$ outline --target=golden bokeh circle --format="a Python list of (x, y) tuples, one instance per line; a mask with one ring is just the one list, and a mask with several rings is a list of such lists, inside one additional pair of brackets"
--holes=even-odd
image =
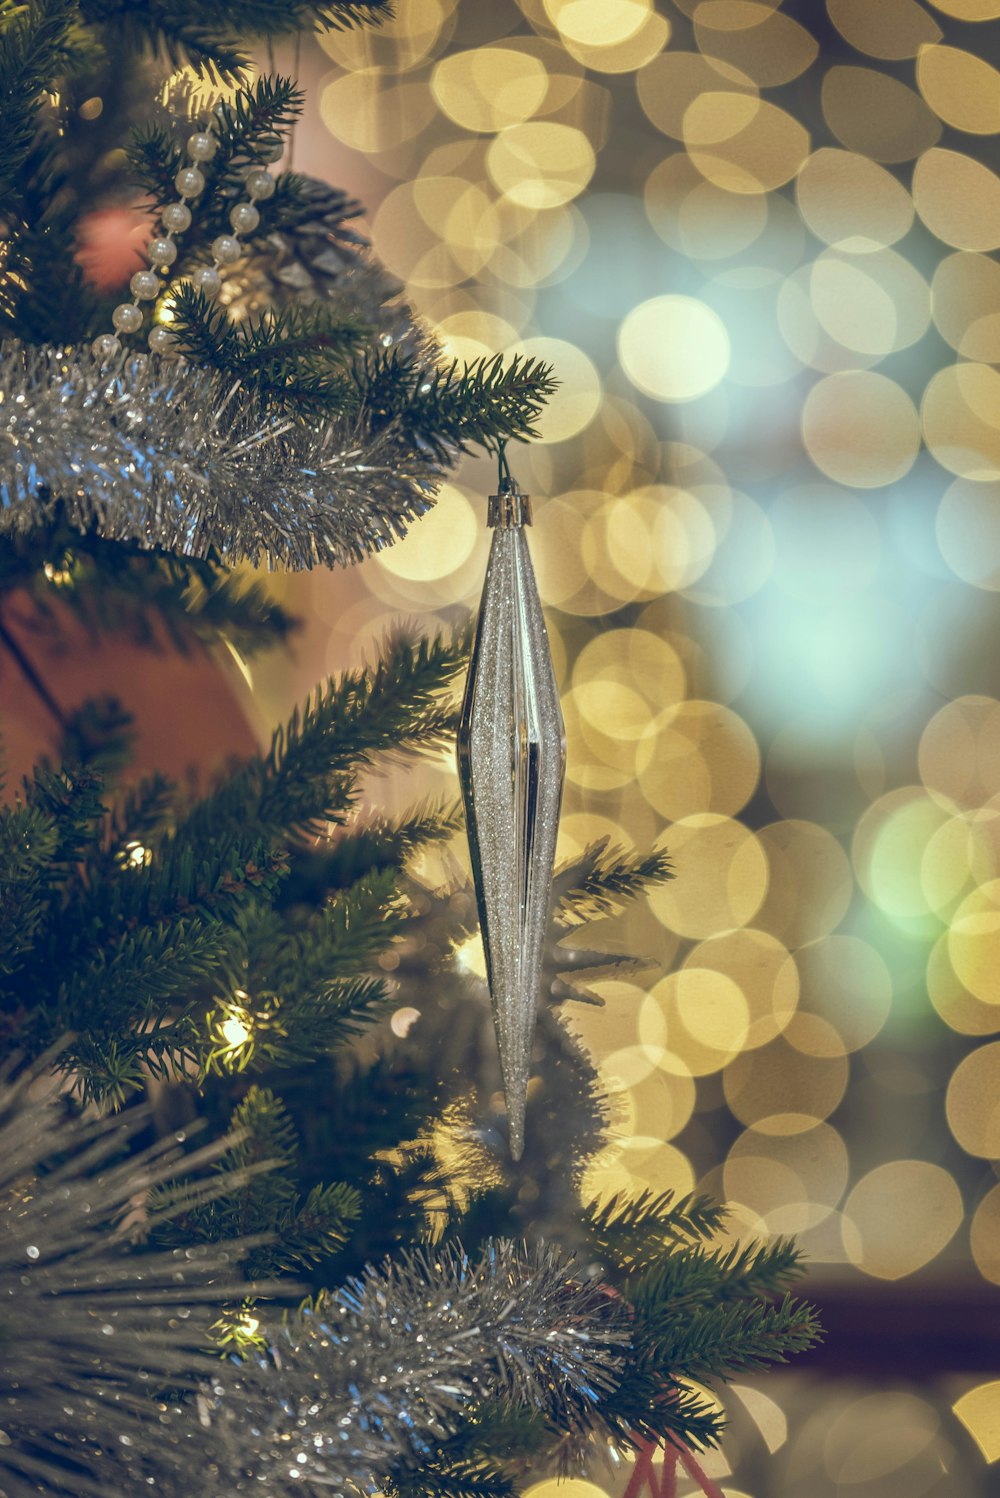
[(909, 192), (893, 174), (864, 154), (823, 146), (805, 161), (796, 180), (796, 194), (800, 212), (813, 233), (828, 244), (838, 244), (844, 249), (858, 251), (891, 245), (908, 233), (914, 218), (914, 206)]
[(1000, 478), (1000, 373), (990, 365), (979, 363), (961, 363), (941, 368), (929, 381), (925, 391), (921, 412), (924, 440), (929, 450), (941, 466), (973, 482), (991, 482)]
[(792, 1043), (801, 1028), (801, 1021), (812, 1017), (795, 1014), (782, 1034), (761, 1048), (743, 1052), (732, 1060), (723, 1072), (724, 1093), (730, 1110), (742, 1123), (776, 1135), (794, 1134), (807, 1131), (834, 1112), (841, 1103), (848, 1083), (849, 1069), (846, 1055), (822, 1055), (812, 1054)]
[(685, 114), (689, 106), (707, 91), (725, 88), (730, 92), (743, 92), (754, 98), (758, 97), (757, 86), (740, 69), (697, 53), (672, 50), (657, 57), (637, 73), (637, 88), (640, 103), (651, 123), (663, 133), (677, 140), (683, 139)]
[(967, 694), (945, 704), (928, 721), (919, 741), (918, 762), (922, 783), (944, 802), (971, 809), (982, 807), (1000, 792), (1000, 703), (991, 697)]
[(752, 1049), (768, 1043), (786, 1028), (796, 1011), (799, 1000), (799, 973), (794, 959), (784, 946), (768, 932), (753, 928), (742, 928), (710, 937), (696, 945), (684, 959), (684, 966), (721, 973), (741, 988), (747, 1007), (747, 1026), (743, 1049)]
[(915, 463), (920, 444), (920, 426), (916, 410), (906, 392), (887, 376), (871, 371), (855, 370), (832, 374), (817, 382), (809, 392), (802, 410), (802, 437), (808, 455), (817, 468), (831, 478), (850, 487), (871, 488), (883, 487), (903, 477)]
[(535, 114), (545, 99), (548, 89), (548, 74), (540, 59), (515, 47), (497, 45), (449, 54), (436, 63), (430, 79), (431, 92), (439, 107), (448, 117), (467, 130), (479, 132), (496, 132), (511, 125), (521, 123)]
[(320, 93), (319, 106), (321, 119), (329, 132), (350, 148), (363, 152), (387, 151), (413, 139), (431, 123), (435, 110), (434, 101), (420, 84), (406, 78), (398, 79), (375, 68), (342, 74), (326, 84)]
[(972, 1256), (981, 1275), (991, 1283), (1000, 1284), (1000, 1183), (989, 1190), (978, 1205), (972, 1218), (970, 1234)]
[(994, 363), (1000, 361), (1000, 264), (990, 256), (966, 251), (959, 251), (940, 260), (935, 270), (931, 289), (934, 322), (942, 336), (963, 357), (973, 362)]
[(449, 576), (463, 566), (472, 554), (482, 530), (482, 519), (474, 507), (474, 497), (454, 483), (446, 482), (439, 489), (434, 506), (408, 533), (404, 539), (377, 555), (376, 565), (393, 576), (409, 581), (428, 582)]
[(669, 834), (669, 845), (679, 878), (650, 892), (650, 906), (663, 925), (682, 936), (704, 938), (720, 931), (749, 924), (759, 909), (767, 889), (768, 863), (760, 841), (748, 828), (730, 818), (712, 813), (698, 813), (673, 824)]
[(758, 86), (771, 88), (785, 84), (798, 77), (810, 67), (818, 54), (818, 42), (805, 27), (776, 8), (749, 0), (703, 0), (694, 11), (695, 37), (702, 55), (734, 65), (751, 77)]
[(916, 210), (925, 225), (937, 238), (956, 249), (972, 251), (989, 251), (1000, 245), (1000, 177), (984, 164), (961, 152), (934, 146), (921, 155), (915, 166), (912, 189)]
[(919, 341), (927, 331), (931, 315), (931, 289), (910, 262), (891, 249), (881, 247), (867, 248), (859, 254), (838, 246), (819, 254), (811, 269), (809, 279), (811, 301), (819, 323), (825, 332), (848, 350), (879, 359)]
[(1000, 73), (986, 61), (961, 48), (941, 44), (923, 47), (917, 61), (916, 74), (918, 86), (925, 100), (944, 123), (966, 133), (992, 135), (1000, 131)]
[(1000, 1033), (1000, 1002), (985, 1002), (967, 990), (956, 975), (949, 956), (949, 932), (944, 930), (933, 946), (927, 961), (926, 974), (927, 992), (935, 1011), (949, 1028), (962, 1035), (983, 1037)]
[(611, 1197), (622, 1194), (633, 1197), (647, 1189), (655, 1193), (670, 1191), (679, 1196), (686, 1196), (693, 1190), (695, 1178), (690, 1160), (674, 1145), (655, 1136), (633, 1135), (610, 1143), (597, 1153), (587, 1166), (581, 1186), (581, 1199), (586, 1202), (606, 1201)]
[(875, 5), (866, 0), (826, 0), (828, 14), (842, 36), (857, 50), (867, 56), (895, 61), (916, 57), (922, 48), (936, 43), (943, 36), (940, 27), (916, 0), (879, 0)]
[(963, 1219), (962, 1195), (952, 1176), (941, 1166), (918, 1159), (896, 1159), (873, 1168), (854, 1185), (845, 1202), (841, 1225), (845, 1251), (850, 1261), (863, 1272), (875, 1278), (893, 1281), (913, 1273), (935, 1259), (952, 1239)]
[(547, 120), (538, 120), (513, 125), (501, 130), (490, 145), (486, 159), (489, 176), (500, 192), (517, 204), (535, 210), (550, 209), (566, 203), (583, 191), (593, 175), (596, 159), (593, 147), (585, 134), (575, 126)]
[(729, 708), (714, 702), (692, 699), (670, 707), (649, 722), (634, 756), (638, 782), (646, 801), (669, 821), (677, 821), (704, 810), (730, 816), (741, 810), (754, 792), (760, 773), (760, 753), (754, 735), (745, 722)]
[(946, 1113), (949, 1126), (958, 1144), (970, 1155), (1000, 1160), (1000, 1042), (989, 1042), (974, 1050), (959, 1063), (952, 1074), (946, 1093)]
[(821, 1121), (808, 1130), (794, 1134), (773, 1134), (753, 1128), (745, 1130), (732, 1145), (722, 1174), (726, 1199), (742, 1203), (761, 1216), (769, 1234), (801, 1233), (819, 1224), (835, 1209), (848, 1183), (849, 1155), (840, 1131)]
[(696, 399), (714, 388), (724, 377), (729, 364), (730, 346), (725, 327), (717, 313), (698, 298), (672, 294), (652, 298), (633, 308), (623, 320), (618, 333), (618, 357), (627, 377), (642, 392), (664, 402), (684, 402)]
[(686, 109), (682, 123), (682, 135), (690, 160), (706, 180), (731, 193), (755, 194), (773, 191), (793, 178), (809, 155), (810, 134), (794, 116), (778, 106), (742, 92), (719, 90), (699, 94)]
[(879, 162), (894, 164), (911, 160), (934, 146), (941, 133), (941, 123), (922, 98), (904, 83), (881, 70), (862, 66), (837, 64), (826, 70), (821, 87), (821, 99), (824, 116), (832, 133), (846, 149)]
[(772, 933), (790, 950), (827, 935), (839, 925), (849, 906), (854, 889), (850, 862), (842, 846), (830, 831), (816, 823), (802, 819), (788, 819), (767, 825), (757, 835), (769, 869), (769, 884), (765, 900), (760, 907), (756, 924)]
[(768, 221), (768, 200), (763, 194), (735, 194), (705, 179), (682, 150), (666, 156), (648, 175), (644, 188), (644, 202), (647, 215), (656, 233), (671, 247), (683, 255), (698, 259), (728, 259), (754, 243), (761, 235)]
[(948, 934), (948, 956), (954, 972), (959, 981), (968, 991), (985, 1004), (1000, 1005), (1000, 880), (992, 879), (967, 895), (952, 917)]

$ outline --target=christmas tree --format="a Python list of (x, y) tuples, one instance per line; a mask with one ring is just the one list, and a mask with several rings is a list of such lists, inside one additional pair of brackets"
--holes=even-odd
[[(569, 936), (671, 875), (667, 856), (596, 848), (558, 872), (523, 1161), (511, 1162), (491, 1097), (495, 1072), (477, 1053), (451, 1065), (460, 1016), (483, 997), (451, 955), (476, 928), (470, 891), (428, 889), (413, 877), (413, 857), (460, 825), (453, 805), (420, 806), (403, 819), (358, 814), (363, 779), (379, 758), (435, 752), (453, 742), (471, 635), (389, 637), (369, 664), (324, 683), (264, 748), (200, 787), (127, 771), (131, 722), (110, 699), (62, 707), (6, 615), (12, 599), (50, 630), (87, 629), (101, 650), (121, 635), (186, 651), (220, 638), (248, 653), (281, 640), (291, 622), (239, 563), (330, 567), (390, 545), (433, 501), (434, 487), (465, 451), (527, 438), (556, 375), (530, 360), (446, 363), (352, 226), (360, 207), (328, 184), (270, 170), (301, 101), (293, 79), (244, 77), (251, 45), (302, 28), (377, 23), (385, 4), (287, 0), (211, 5), (1, 1), (0, 22), (3, 235), (0, 268), (0, 642), (53, 721), (54, 743), (0, 813), (0, 966), (5, 1050), (18, 1060), (3, 1082), (2, 1333), (9, 1348), (0, 1483), (11, 1492), (324, 1492), (376, 1485), (387, 1493), (505, 1496), (532, 1470), (582, 1468), (614, 1451), (638, 1455), (633, 1478), (647, 1472), (658, 1443), (697, 1471), (691, 1450), (718, 1441), (719, 1410), (701, 1383), (785, 1359), (818, 1335), (810, 1308), (785, 1293), (799, 1267), (794, 1243), (719, 1244), (725, 1211), (703, 1198), (648, 1194), (581, 1206), (575, 1188), (607, 1121), (592, 1065), (558, 1017), (560, 1004), (590, 998), (583, 977), (622, 962)], [(80, 265), (81, 226), (109, 159), (81, 148), (70, 123), (105, 79), (149, 221), (148, 266), (101, 291)], [(178, 68), (228, 89), (210, 102), (177, 84), (151, 109), (154, 77)], [(304, 246), (330, 271), (321, 297), (287, 273)], [(413, 993), (424, 1015), (419, 1039), (394, 1034), (385, 1020)]]

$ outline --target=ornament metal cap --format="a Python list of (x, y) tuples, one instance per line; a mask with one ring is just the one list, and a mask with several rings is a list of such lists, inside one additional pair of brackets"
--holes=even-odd
[(531, 517), (529, 498), (517, 489), (501, 447), (499, 493), (490, 499), (489, 522), (494, 531), (458, 735), (458, 758), (482, 936), (507, 1109), (511, 1156), (521, 1158), (533, 1035), (542, 970), (565, 761), (563, 720), (547, 636), (524, 529)]
[(489, 496), (487, 523), (490, 528), (510, 529), (532, 524), (531, 496), (521, 492), (512, 478), (501, 476), (497, 494)]

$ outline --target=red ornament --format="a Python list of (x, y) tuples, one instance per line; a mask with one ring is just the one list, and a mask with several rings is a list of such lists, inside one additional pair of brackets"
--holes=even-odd
[(79, 223), (77, 244), (74, 257), (82, 269), (89, 284), (100, 292), (112, 292), (125, 285), (136, 270), (147, 267), (145, 249), (153, 233), (154, 222), (151, 207), (144, 204), (123, 204), (94, 210), (82, 217)]

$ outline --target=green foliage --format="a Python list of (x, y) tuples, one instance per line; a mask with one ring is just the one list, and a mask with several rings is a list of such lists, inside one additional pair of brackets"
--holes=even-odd
[(255, 394), (264, 409), (276, 409), (305, 421), (357, 406), (349, 374), (349, 356), (357, 349), (366, 332), (333, 307), (292, 305), (284, 311), (238, 326), (231, 322), (224, 308), (216, 306), (203, 294), (184, 284), (172, 299), (174, 318), (171, 328), (190, 359), (238, 379)]
[(673, 877), (672, 865), (666, 850), (657, 850), (641, 855), (631, 855), (610, 846), (607, 838), (589, 846), (584, 852), (572, 886), (562, 893), (557, 909), (557, 918), (568, 923), (591, 920), (620, 911), (624, 902)]
[(276, 36), (308, 29), (339, 29), (366, 22), (374, 23), (390, 13), (389, 0), (80, 0), (80, 13), (85, 24), (100, 29), (113, 27), (115, 44), (136, 51), (163, 49), (174, 68), (186, 63), (211, 79), (233, 79), (250, 64), (244, 45), (246, 37)]
[(623, 1273), (646, 1271), (659, 1261), (665, 1248), (708, 1238), (722, 1227), (725, 1216), (724, 1209), (707, 1197), (694, 1194), (678, 1199), (673, 1192), (654, 1193), (648, 1189), (633, 1198), (617, 1195), (591, 1209), (584, 1222), (588, 1245), (596, 1254)]
[[(343, 1044), (382, 1012), (388, 993), (376, 961), (400, 935), (410, 914), (400, 885), (405, 855), (453, 825), (440, 811), (355, 833), (354, 862), (367, 837), (383, 846), (381, 868), (366, 867), (340, 888), (321, 888), (312, 904), (278, 902), (279, 887), (302, 837), (352, 814), (361, 773), (381, 754), (434, 747), (453, 720), (446, 693), (465, 656), (465, 638), (389, 641), (379, 662), (330, 682), (275, 735), (269, 752), (258, 754), (202, 799), (189, 804), (162, 776), (153, 777), (107, 807), (99, 774), (82, 764), (56, 770), (39, 767), (18, 804), (0, 810), (0, 968), (9, 978), (2, 1004), (28, 1053), (37, 1054), (66, 1032), (73, 1032), (61, 1062), (77, 1070), (82, 1095), (119, 1103), (144, 1081), (145, 1069), (165, 1078), (186, 1067), (204, 1075), (297, 1066)], [(246, 1038), (233, 1042), (227, 1020), (245, 1021)]]
[[(248, 1280), (269, 1279), (280, 1273), (296, 1273), (323, 1258), (343, 1243), (361, 1208), (359, 1191), (343, 1183), (315, 1186), (304, 1195), (296, 1176), (298, 1140), (293, 1123), (279, 1098), (271, 1090), (253, 1085), (232, 1114), (231, 1126), (234, 1142), (216, 1163), (216, 1170), (234, 1181), (232, 1188), (180, 1215), (172, 1215), (157, 1234), (159, 1241), (181, 1244), (228, 1239), (268, 1240), (251, 1247), (242, 1267)], [(165, 1187), (153, 1203), (154, 1208), (163, 1206), (172, 1194)]]
[(96, 645), (101, 635), (123, 637), (154, 650), (168, 646), (185, 655), (198, 646), (226, 640), (245, 658), (288, 638), (296, 624), (286, 611), (272, 600), (265, 585), (248, 575), (228, 569), (216, 560), (188, 558), (76, 531), (57, 513), (47, 525), (5, 537), (0, 552), (0, 607), (7, 594), (19, 589), (30, 596), (37, 624), (58, 638), (65, 613), (73, 615), (92, 636)]
[(811, 1307), (783, 1292), (802, 1273), (801, 1256), (792, 1240), (780, 1239), (764, 1244), (713, 1246), (709, 1242), (724, 1225), (726, 1211), (703, 1197), (691, 1196), (677, 1200), (669, 1193), (643, 1193), (637, 1198), (617, 1197), (585, 1214), (584, 1229), (587, 1241), (606, 1263), (610, 1280), (632, 1308), (636, 1357), (618, 1394), (629, 1428), (658, 1438), (668, 1432), (692, 1446), (715, 1445), (722, 1427), (717, 1409), (686, 1381), (724, 1379), (781, 1362), (815, 1344), (822, 1332)]
[(425, 444), (442, 462), (455, 450), (466, 452), (474, 442), (491, 447), (508, 440), (538, 436), (534, 423), (557, 383), (549, 366), (533, 358), (514, 356), (506, 366), (500, 355), (478, 359), (460, 368), (457, 359), (447, 368), (428, 368), (412, 362), (394, 350), (370, 353), (355, 369), (354, 374), (363, 409), (370, 413), (375, 428), (397, 423), (413, 445)]
[(0, 139), (4, 142), (0, 162), (0, 201), (4, 201), (13, 188), (19, 171), (30, 153), (35, 135), (35, 112), (41, 96), (64, 67), (70, 31), (76, 12), (75, 0), (30, 0), (27, 5), (14, 4), (12, 0), (4, 0), (0, 7)]

